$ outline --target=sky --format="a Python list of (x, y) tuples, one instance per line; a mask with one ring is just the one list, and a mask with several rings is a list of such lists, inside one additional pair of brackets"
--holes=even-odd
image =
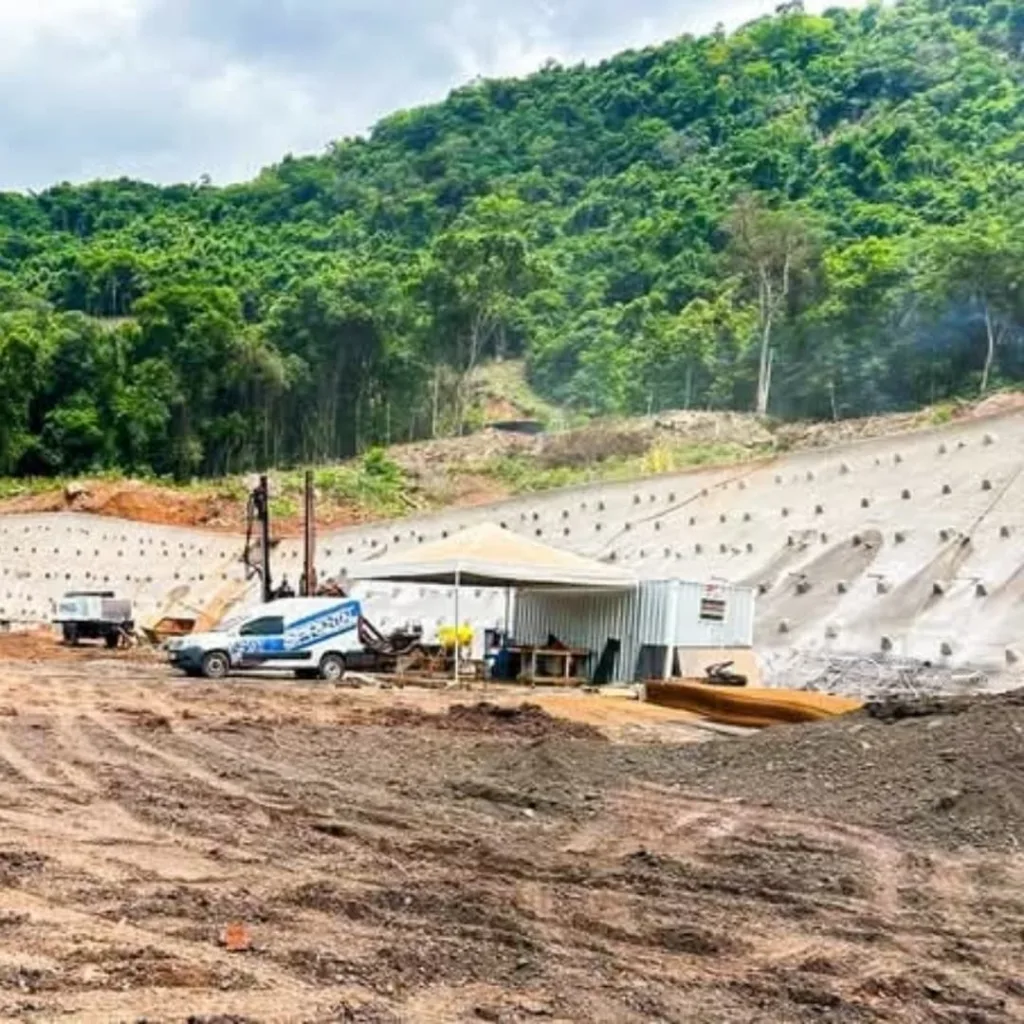
[(756, 0), (247, 0), (0, 0), (0, 189), (38, 190), (56, 182), (127, 176), (161, 182), (194, 181), (207, 174), (217, 183), (245, 180), (284, 155), (321, 152), (332, 139), (364, 132), (379, 118), (395, 110), (441, 99), (450, 89), (477, 76), (527, 74), (551, 58), (565, 63), (598, 59), (630, 47), (659, 42), (685, 32), (703, 33), (720, 21), (731, 27), (773, 10), (777, 3)]

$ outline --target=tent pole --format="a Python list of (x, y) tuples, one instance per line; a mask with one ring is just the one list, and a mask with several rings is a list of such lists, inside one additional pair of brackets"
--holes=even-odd
[(460, 679), (460, 624), (460, 597), (461, 575), (458, 565), (456, 565), (455, 576), (454, 606), (455, 630), (454, 667), (454, 677), (455, 685), (458, 686)]
[(678, 632), (677, 623), (679, 600), (680, 581), (676, 579), (669, 583), (670, 590), (668, 606), (666, 616), (665, 641), (665, 656), (662, 668), (662, 680), (672, 679), (675, 656), (675, 645), (678, 639)]

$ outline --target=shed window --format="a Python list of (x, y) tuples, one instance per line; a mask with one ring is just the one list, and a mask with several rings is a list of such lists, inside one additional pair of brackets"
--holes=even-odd
[(706, 594), (701, 597), (699, 618), (703, 621), (710, 621), (721, 622), (725, 620), (726, 614), (726, 602), (724, 597)]

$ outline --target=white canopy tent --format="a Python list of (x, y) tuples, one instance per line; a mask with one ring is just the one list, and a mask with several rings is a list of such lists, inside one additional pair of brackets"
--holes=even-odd
[[(364, 562), (348, 574), (354, 579), (454, 586), (455, 596), (455, 625), (459, 627), (459, 591), (461, 586), (530, 589), (565, 589), (626, 590), (637, 586), (637, 578), (626, 570), (562, 550), (522, 536), (493, 524), (484, 524), (424, 545), (409, 552), (389, 552), (375, 560)], [(456, 644), (456, 676), (458, 672), (459, 652)]]
[(437, 541), (424, 544), (409, 552), (389, 552), (377, 559), (365, 562), (349, 573), (351, 578), (447, 585), (459, 583), (475, 586), (536, 588), (545, 587), (572, 587), (596, 589), (625, 589), (636, 585), (637, 578), (628, 571), (532, 540), (493, 524), (482, 524)]

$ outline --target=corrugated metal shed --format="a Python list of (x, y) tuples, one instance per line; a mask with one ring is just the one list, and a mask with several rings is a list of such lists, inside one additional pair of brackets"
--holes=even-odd
[(753, 644), (754, 592), (751, 588), (677, 580), (645, 581), (629, 592), (545, 591), (520, 590), (516, 597), (513, 634), (519, 643), (543, 644), (551, 633), (568, 645), (593, 651), (592, 669), (609, 639), (618, 639), (622, 645), (613, 677), (618, 682), (634, 680), (643, 648), (660, 648), (663, 657), (667, 648), (749, 648)]

